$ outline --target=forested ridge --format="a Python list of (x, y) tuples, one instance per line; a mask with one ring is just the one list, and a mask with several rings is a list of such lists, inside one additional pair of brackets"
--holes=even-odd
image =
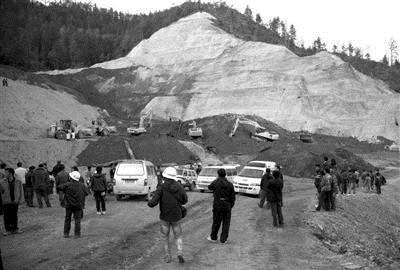
[[(283, 45), (300, 56), (312, 55), (320, 51), (328, 50), (320, 38), (316, 38), (312, 46), (307, 48), (297, 42), (295, 25), (287, 25), (277, 17), (272, 19), (267, 22), (263, 22), (260, 14), (253, 15), (251, 10), (248, 6), (243, 14), (223, 2), (213, 3), (187, 2), (160, 12), (134, 15), (124, 13), (109, 9), (100, 8), (95, 5), (68, 1), (52, 2), (47, 5), (35, 1), (25, 0), (1, 0), (0, 5), (0, 63), (31, 71), (82, 67), (117, 58), (125, 55), (142, 40), (150, 37), (156, 31), (171, 24), (181, 18), (199, 11), (208, 12), (217, 18), (216, 24), (226, 31), (242, 39)], [(393, 89), (400, 92), (400, 64), (398, 60), (389, 59), (386, 55), (381, 62), (371, 60), (368, 53), (362, 51), (351, 43), (340, 46), (334, 46), (330, 51), (350, 63), (358, 70), (370, 76), (383, 80)]]

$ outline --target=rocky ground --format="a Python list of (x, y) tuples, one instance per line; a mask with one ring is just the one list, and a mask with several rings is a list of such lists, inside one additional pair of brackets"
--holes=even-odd
[[(332, 247), (332, 243), (316, 234), (315, 227), (309, 221), (316, 221), (315, 225), (341, 216), (346, 221), (348, 213), (343, 205), (358, 205), (360, 211), (368, 211), (368, 217), (380, 218), (381, 211), (369, 211), (362, 205), (369, 201), (375, 208), (387, 207), (386, 201), (395, 204), (387, 214), (397, 218), (399, 202), (395, 192), (400, 186), (400, 178), (398, 171), (387, 175), (389, 183), (383, 190), (383, 196), (379, 199), (370, 194), (371, 199), (359, 201), (356, 196), (349, 196), (344, 200), (339, 199), (339, 210), (335, 213), (316, 213), (311, 211), (314, 200), (315, 192), (311, 179), (285, 177), (284, 207), (283, 212), (286, 226), (282, 229), (273, 229), (269, 210), (257, 208), (257, 198), (238, 195), (236, 205), (233, 211), (229, 245), (211, 244), (205, 238), (210, 231), (212, 212), (212, 195), (208, 193), (189, 192), (188, 216), (183, 220), (184, 236), (184, 251), (187, 262), (183, 265), (179, 265), (176, 259), (169, 265), (162, 262), (163, 253), (158, 221), (158, 209), (149, 209), (143, 199), (137, 198), (116, 202), (113, 197), (107, 197), (107, 216), (96, 216), (92, 197), (88, 197), (83, 224), (83, 237), (77, 240), (62, 238), (63, 217), (64, 213), (53, 196), (52, 202), (54, 207), (49, 209), (28, 208), (22, 206), (20, 212), (20, 226), (26, 233), (4, 237), (1, 241), (1, 247), (6, 269), (193, 269), (353, 269), (387, 269), (388, 264), (382, 265), (373, 260), (353, 251), (354, 243), (360, 244), (351, 229), (348, 235), (347, 252), (339, 252)], [(379, 237), (386, 237), (385, 233), (357, 219), (363, 216), (361, 212), (356, 215), (358, 228), (367, 234), (370, 229)], [(383, 241), (374, 252), (379, 254), (382, 248), (391, 249), (387, 242)], [(394, 255), (391, 264), (393, 270), (398, 260)], [(365, 240), (380, 243), (373, 235)], [(361, 242), (361, 249), (369, 246), (368, 242)], [(381, 228), (394, 225), (384, 223)], [(326, 234), (331, 235), (327, 225)]]

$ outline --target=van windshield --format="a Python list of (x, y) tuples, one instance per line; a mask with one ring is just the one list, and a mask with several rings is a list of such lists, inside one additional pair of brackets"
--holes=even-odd
[(209, 168), (205, 167), (207, 168), (203, 168), (200, 173), (199, 176), (204, 176), (215, 177), (219, 176), (217, 174), (217, 172), (219, 168)]
[(142, 163), (127, 163), (125, 164), (120, 164), (117, 169), (116, 171), (116, 175), (123, 176), (133, 175), (135, 176), (144, 175), (144, 168)]
[(261, 170), (248, 168), (244, 168), (239, 174), (239, 176), (253, 178), (261, 178), (263, 175), (263, 171)]

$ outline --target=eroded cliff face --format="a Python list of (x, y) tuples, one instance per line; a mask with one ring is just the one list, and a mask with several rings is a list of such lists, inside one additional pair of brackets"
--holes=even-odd
[[(97, 85), (98, 91), (103, 93), (113, 90), (125, 111), (129, 113), (138, 101), (138, 94), (146, 101), (145, 111), (149, 110), (153, 111), (153, 117), (166, 119), (174, 117), (186, 120), (227, 113), (255, 114), (274, 122), (292, 131), (303, 130), (341, 136), (354, 136), (364, 140), (380, 136), (399, 141), (400, 103), (400, 96), (389, 89), (386, 84), (358, 72), (347, 63), (325, 51), (309, 57), (298, 57), (284, 47), (258, 42), (248, 42), (238, 39), (215, 26), (213, 22), (216, 19), (207, 13), (196, 13), (154, 33), (149, 39), (141, 42), (125, 57), (97, 64), (92, 67), (115, 70), (131, 69), (132, 79), (121, 83), (111, 77), (101, 80)], [(81, 70), (53, 71), (48, 74), (77, 73)]]

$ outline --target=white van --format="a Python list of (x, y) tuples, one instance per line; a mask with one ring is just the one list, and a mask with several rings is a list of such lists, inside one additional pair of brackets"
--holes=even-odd
[(146, 195), (149, 200), (156, 189), (158, 182), (155, 167), (151, 162), (144, 160), (126, 160), (118, 163), (115, 173), (114, 177), (115, 181), (114, 192), (117, 200), (119, 200), (125, 195)]
[(239, 172), (238, 176), (235, 177), (233, 182), (234, 186), (235, 192), (249, 194), (254, 195), (258, 195), (260, 191), (260, 184), (262, 176), (264, 175), (267, 168), (268, 168), (272, 171), (276, 170), (276, 163), (271, 161), (251, 161)]
[(197, 189), (201, 192), (208, 191), (208, 185), (218, 177), (217, 171), (222, 168), (226, 170), (226, 177), (229, 181), (233, 183), (233, 178), (237, 175), (239, 166), (241, 165), (233, 164), (222, 164), (224, 165), (207, 166), (203, 167), (197, 179)]

